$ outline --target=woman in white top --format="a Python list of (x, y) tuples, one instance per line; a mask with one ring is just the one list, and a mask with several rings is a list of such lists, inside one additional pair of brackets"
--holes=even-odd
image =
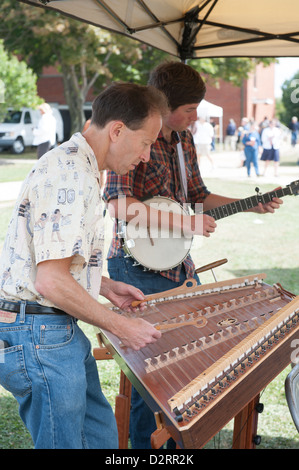
[(202, 117), (200, 117), (194, 124), (192, 128), (193, 139), (196, 147), (198, 162), (198, 164), (201, 156), (207, 156), (213, 168), (214, 168), (214, 164), (213, 160), (211, 156), (211, 152), (212, 140), (214, 135), (214, 131), (213, 126)]
[(56, 141), (56, 120), (53, 115), (51, 107), (48, 103), (44, 103), (38, 107), (41, 113), (41, 115), (37, 128), (33, 132), (34, 136), (33, 145), (37, 145), (37, 155), (38, 159), (47, 152), (55, 145)]
[(278, 170), (280, 157), (279, 153), (279, 149), (281, 140), (281, 128), (277, 127), (275, 121), (270, 121), (268, 127), (263, 130), (261, 138), (263, 147), (263, 152), (260, 160), (265, 162), (264, 173), (264, 177), (265, 175), (270, 161), (274, 161), (274, 170), (275, 176), (278, 176)]

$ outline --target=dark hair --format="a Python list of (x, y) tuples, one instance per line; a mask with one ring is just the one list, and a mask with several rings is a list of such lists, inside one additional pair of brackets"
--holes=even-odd
[(173, 61), (163, 63), (155, 68), (150, 75), (148, 84), (155, 87), (166, 95), (171, 110), (174, 110), (180, 106), (193, 103), (200, 103), (204, 97), (206, 92), (206, 87), (204, 82), (199, 74), (196, 70), (182, 62)]
[(115, 120), (121, 120), (126, 126), (132, 130), (140, 129), (145, 121), (151, 114), (158, 113), (163, 116), (167, 111), (167, 101), (163, 93), (151, 86), (146, 86), (130, 83), (115, 82), (100, 93), (94, 101), (92, 107), (92, 124), (103, 128), (109, 122)]

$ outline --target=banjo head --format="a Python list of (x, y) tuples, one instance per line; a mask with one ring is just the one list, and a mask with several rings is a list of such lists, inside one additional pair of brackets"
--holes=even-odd
[[(190, 250), (192, 242), (192, 238), (186, 238), (181, 233), (176, 233), (167, 228), (162, 230), (140, 227), (134, 218), (122, 227), (124, 238), (124, 247), (125, 251), (144, 267), (156, 271), (163, 271), (171, 269), (182, 263), (187, 256)], [(153, 209), (187, 215), (187, 211), (177, 202), (165, 197), (159, 196), (144, 201), (144, 204), (150, 205)]]

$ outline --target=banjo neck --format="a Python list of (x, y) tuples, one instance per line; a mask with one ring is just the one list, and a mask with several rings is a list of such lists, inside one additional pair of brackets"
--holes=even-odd
[[(143, 236), (138, 236), (138, 231), (135, 230), (134, 219), (130, 222), (118, 221), (118, 235), (122, 241), (122, 246), (127, 256), (135, 259), (136, 265), (141, 265), (145, 268), (157, 271), (166, 271), (174, 268), (181, 264), (188, 255), (191, 248), (192, 238), (180, 237), (173, 237), (169, 235), (169, 230), (160, 230), (158, 234), (154, 236), (149, 232)], [(283, 188), (276, 189), (263, 195), (259, 193), (259, 189), (256, 188), (257, 194), (253, 196), (224, 205), (218, 207), (204, 212), (204, 214), (210, 215), (216, 220), (241, 212), (246, 211), (257, 206), (260, 202), (264, 204), (270, 202), (275, 197), (280, 198), (287, 195), (299, 195), (299, 179)], [(177, 214), (186, 215), (186, 211), (177, 201), (161, 196), (155, 196), (143, 202), (149, 205), (153, 203), (158, 204), (159, 209), (168, 212), (172, 211)], [(160, 205), (163, 204), (163, 210)]]
[[(263, 204), (268, 203), (275, 197), (280, 198), (289, 195), (293, 194), (290, 187), (288, 185), (287, 187), (278, 189), (264, 194), (257, 193), (256, 195), (240, 200), (235, 201), (204, 212), (204, 214), (212, 216), (216, 220), (217, 220), (233, 215), (237, 213), (246, 211), (258, 205), (259, 202)], [(258, 188), (255, 189), (258, 191)]]

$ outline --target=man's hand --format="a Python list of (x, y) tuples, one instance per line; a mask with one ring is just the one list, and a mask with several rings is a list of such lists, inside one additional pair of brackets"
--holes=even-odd
[(119, 319), (114, 327), (115, 333), (120, 340), (121, 344), (125, 346), (129, 347), (134, 350), (138, 350), (158, 340), (161, 336), (161, 332), (159, 331), (148, 322), (141, 318), (126, 318), (122, 316), (119, 316)]
[[(204, 214), (198, 214), (190, 217), (189, 220), (191, 221), (191, 225), (190, 230), (192, 235), (199, 235), (207, 237), (210, 237), (211, 233), (214, 233), (217, 226), (217, 225), (214, 218), (208, 215)], [(186, 230), (187, 231), (183, 233), (188, 236), (188, 227), (187, 229), (185, 225), (184, 230)]]
[[(107, 299), (117, 307), (123, 310), (130, 311), (136, 310), (136, 308), (131, 307), (132, 302), (136, 300), (143, 300), (145, 299), (144, 295), (142, 291), (131, 285), (122, 282), (114, 281), (110, 279), (103, 277), (102, 282), (101, 291), (101, 295), (105, 296)], [(145, 308), (141, 303), (139, 309)]]
[(281, 204), (283, 204), (283, 202), (281, 199), (277, 198), (273, 198), (269, 203), (264, 203), (266, 204), (259, 203), (257, 207), (255, 208), (255, 212), (260, 213), (258, 214), (273, 213), (275, 212), (275, 210), (279, 209)]

